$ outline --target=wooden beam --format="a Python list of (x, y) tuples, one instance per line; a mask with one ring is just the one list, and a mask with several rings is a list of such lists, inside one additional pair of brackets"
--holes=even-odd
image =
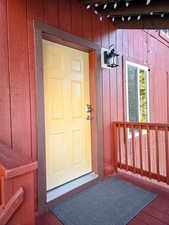
[[(24, 199), (24, 191), (22, 187), (21, 187), (9, 201), (5, 206), (4, 209), (1, 209), (0, 216), (0, 225), (6, 225), (10, 219), (14, 214), (19, 207), (22, 203)], [(30, 215), (25, 215), (28, 216)]]
[[(142, 174), (144, 176), (149, 177), (149, 172), (144, 170), (142, 172), (141, 169), (137, 168), (135, 168), (135, 173), (140, 174)], [(165, 182), (167, 182), (167, 178), (165, 176), (161, 175), (160, 176), (160, 181), (167, 183)], [(118, 163), (118, 168), (120, 168), (126, 170), (126, 166), (127, 165), (123, 164)], [(151, 179), (152, 178), (156, 180), (158, 179), (158, 177), (156, 173), (152, 173), (151, 175)], [(132, 171), (134, 171), (134, 167), (130, 166), (128, 166), (128, 171), (134, 172)]]
[(120, 7), (114, 10), (115, 9), (108, 9), (101, 12), (102, 15), (108, 15), (108, 14), (113, 16), (116, 15), (121, 15), (125, 16), (135, 14), (149, 14), (151, 12), (161, 12), (168, 13), (169, 11), (169, 5), (166, 1), (162, 0), (160, 1), (155, 1), (150, 4), (151, 5), (146, 6), (144, 2), (144, 4), (140, 3), (136, 4), (136, 2), (133, 6), (133, 4), (129, 7)]
[(113, 24), (119, 29), (168, 29), (169, 27), (169, 18), (162, 18), (150, 16), (149, 17), (143, 18), (142, 19), (138, 21), (139, 20), (134, 19), (130, 21), (123, 22), (120, 20), (115, 21)]

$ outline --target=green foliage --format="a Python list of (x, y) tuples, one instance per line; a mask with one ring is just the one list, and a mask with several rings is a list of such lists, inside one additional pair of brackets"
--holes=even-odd
[(144, 70), (140, 70), (139, 73), (139, 86), (140, 90), (139, 88), (140, 94), (140, 122), (147, 122), (148, 120), (147, 113), (148, 115), (147, 110), (147, 84), (146, 75)]

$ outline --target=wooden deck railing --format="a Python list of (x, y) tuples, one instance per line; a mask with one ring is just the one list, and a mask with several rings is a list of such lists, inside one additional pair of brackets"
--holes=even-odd
[(113, 130), (113, 155), (114, 165), (115, 169), (119, 168), (134, 172), (150, 178), (156, 179), (156, 180), (165, 182), (169, 185), (169, 124), (165, 123), (149, 123), (127, 122), (113, 122), (112, 126)]
[(30, 159), (26, 156), (21, 154), (20, 152), (5, 145), (0, 142), (0, 225), (35, 225), (35, 183), (34, 185), (35, 179), (35, 172), (37, 168), (37, 162)]
[(20, 206), (24, 200), (24, 191), (22, 187), (20, 188), (19, 188), (17, 192), (13, 195), (7, 203), (7, 204), (1, 207), (0, 212), (0, 225), (6, 225), (9, 221), (11, 218), (15, 213)]

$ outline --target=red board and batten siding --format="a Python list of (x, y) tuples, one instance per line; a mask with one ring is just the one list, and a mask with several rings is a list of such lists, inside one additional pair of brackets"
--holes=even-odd
[(0, 46), (1, 50), (0, 65), (1, 76), (0, 89), (0, 140), (15, 147), (19, 151), (35, 159), (37, 154), (36, 149), (36, 121), (35, 80), (35, 50), (34, 39), (33, 20), (40, 20), (46, 23), (64, 31), (69, 32), (94, 42), (105, 47), (114, 43), (120, 55), (120, 66), (116, 69), (110, 70), (102, 69), (103, 83), (103, 113), (104, 141), (104, 161), (105, 175), (112, 173), (111, 132), (111, 121), (116, 120), (123, 120), (125, 115), (124, 111), (125, 99), (123, 87), (123, 81), (124, 77), (122, 76), (123, 66), (122, 55), (141, 61), (149, 65), (151, 70), (150, 75), (150, 111), (151, 121), (156, 122), (164, 122), (168, 121), (167, 114), (167, 99), (165, 95), (167, 92), (167, 72), (169, 67), (167, 61), (169, 57), (169, 49), (157, 39), (151, 36), (143, 30), (138, 31), (122, 30), (115, 31), (111, 22), (101, 21), (92, 12), (85, 9), (78, 0), (0, 0), (0, 25), (1, 29), (0, 38)]
[[(30, 157), (36, 160), (36, 120), (35, 79), (35, 50), (34, 39), (33, 20), (40, 20), (48, 24), (65, 31), (70, 32), (83, 38), (94, 42), (107, 48), (112, 43), (111, 40), (112, 33), (114, 29), (113, 25), (104, 21), (102, 22), (92, 13), (88, 11), (76, 0), (35, 0), (1, 0), (0, 2), (1, 19), (0, 21), (3, 32), (0, 36), (0, 43), (2, 55), (4, 57), (0, 57), (1, 71), (1, 85), (0, 118), (1, 129), (0, 130), (0, 140), (12, 146), (19, 151), (23, 152)], [(111, 140), (110, 124), (111, 120), (110, 110), (111, 106), (109, 103), (111, 102), (110, 83), (110, 77), (115, 77), (114, 71), (102, 70), (103, 78), (104, 106), (104, 114), (109, 116), (104, 116), (104, 134), (106, 139), (105, 146), (107, 153), (105, 151), (105, 165), (108, 169), (111, 165), (111, 148), (110, 144)]]

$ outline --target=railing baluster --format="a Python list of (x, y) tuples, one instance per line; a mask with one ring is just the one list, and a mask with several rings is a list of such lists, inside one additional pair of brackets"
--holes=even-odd
[(169, 149), (168, 134), (168, 127), (166, 127), (165, 130), (165, 148), (166, 162), (166, 170), (167, 184), (169, 184)]
[(157, 174), (157, 178), (159, 182), (160, 180), (160, 176), (159, 161), (159, 144), (158, 131), (158, 127), (155, 127), (155, 133), (156, 147), (156, 162)]
[(124, 129), (125, 141), (124, 145), (125, 143), (125, 161), (127, 171), (128, 169), (128, 134), (126, 125), (124, 125)]
[(121, 135), (120, 128), (120, 123), (118, 126), (118, 145), (119, 153), (119, 157), (120, 169), (121, 167), (122, 162), (121, 153), (121, 137), (120, 133)]
[(147, 144), (148, 158), (148, 166), (149, 176), (151, 179), (151, 156), (150, 141), (150, 129), (148, 125), (147, 127)]
[[(117, 167), (140, 174), (157, 180), (165, 182), (169, 185), (169, 124), (155, 123), (150, 123), (128, 122), (113, 122), (113, 140), (112, 144), (113, 150), (113, 159), (112, 157), (114, 167), (117, 172)], [(163, 143), (161, 144), (161, 140), (160, 135), (162, 131), (165, 133), (165, 159), (166, 163), (160, 163), (160, 156), (161, 151), (160, 150), (161, 146), (163, 147)], [(148, 159), (147, 164), (145, 169), (144, 167), (143, 161), (146, 155)], [(154, 133), (153, 146), (155, 145), (155, 149), (151, 147), (152, 142), (151, 135), (152, 131)], [(135, 134), (137, 129), (139, 131), (139, 135), (136, 140)], [(143, 130), (147, 130), (147, 135), (143, 138)], [(131, 139), (129, 141), (128, 133), (128, 128), (130, 130)], [(153, 149), (156, 157), (154, 161), (152, 155)], [(160, 174), (162, 170), (166, 170), (166, 175)], [(143, 146), (143, 142), (146, 137), (146, 147)], [(153, 169), (153, 163), (156, 167), (156, 173)], [(130, 142), (131, 152), (129, 150), (129, 144)], [(139, 160), (139, 165), (137, 165), (137, 160)], [(118, 155), (118, 163), (117, 160), (117, 153)], [(131, 159), (131, 166), (129, 163)], [(123, 128), (124, 134), (122, 131)], [(137, 154), (138, 151), (138, 156)], [(165, 167), (166, 164), (166, 169)]]
[(113, 154), (112, 158), (112, 162), (114, 169), (115, 172), (117, 172), (117, 166), (118, 168), (117, 159), (118, 150), (117, 141), (117, 124), (115, 123), (114, 122), (112, 127), (113, 133), (113, 135), (112, 140), (113, 138), (112, 145)]
[(141, 175), (143, 175), (143, 165), (142, 152), (142, 130), (140, 125), (139, 130), (139, 143), (140, 157), (140, 163)]
[(135, 163), (135, 129), (133, 125), (132, 127), (132, 152), (133, 166), (134, 172), (136, 172)]

